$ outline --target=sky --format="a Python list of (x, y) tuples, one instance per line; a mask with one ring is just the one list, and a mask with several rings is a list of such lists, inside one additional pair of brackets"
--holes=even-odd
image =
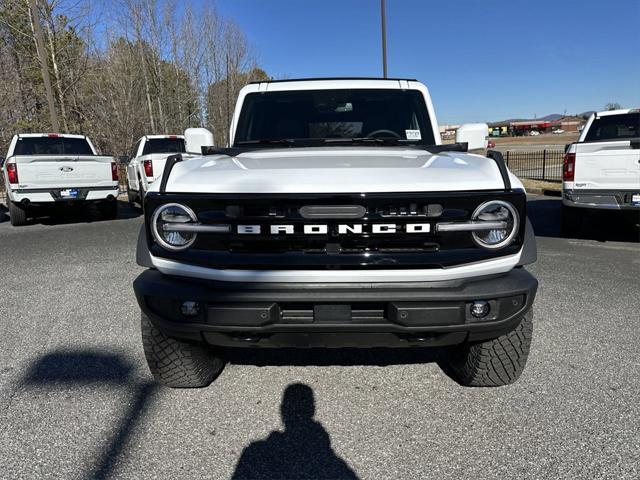
[[(569, 114), (602, 109), (606, 103), (616, 102), (627, 108), (640, 107), (640, 0), (386, 0), (388, 68), (388, 77), (418, 79), (429, 87), (440, 124), (541, 117), (552, 113)], [(339, 76), (382, 76), (379, 0), (216, 0), (218, 11), (241, 26), (257, 55), (259, 65), (273, 78), (293, 78)], [(196, 3), (210, 0), (190, 0)]]

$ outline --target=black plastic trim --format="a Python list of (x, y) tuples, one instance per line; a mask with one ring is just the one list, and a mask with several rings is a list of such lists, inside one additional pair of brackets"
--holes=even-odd
[(154, 268), (149, 251), (146, 236), (146, 230), (144, 225), (141, 225), (137, 241), (136, 254), (136, 263), (140, 266), (150, 268)]
[(487, 157), (494, 160), (498, 167), (505, 187), (505, 191), (511, 191), (511, 184), (508, 170), (504, 161), (502, 153), (496, 150), (487, 150)]
[(528, 217), (526, 219), (525, 234), (522, 253), (519, 261), (517, 266), (521, 266), (535, 263), (537, 260), (537, 246), (535, 237), (535, 233), (532, 225)]
[(166, 186), (172, 170), (175, 164), (181, 162), (183, 159), (181, 154), (176, 154), (168, 157), (165, 164), (160, 185), (160, 190), (159, 188), (160, 193), (166, 193)]

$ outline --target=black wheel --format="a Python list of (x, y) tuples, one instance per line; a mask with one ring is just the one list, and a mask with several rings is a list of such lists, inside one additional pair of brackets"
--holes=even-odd
[(26, 224), (28, 218), (26, 210), (22, 206), (18, 205), (11, 201), (8, 201), (9, 213), (10, 217), (10, 221), (13, 226), (22, 226)]
[(168, 387), (177, 388), (196, 388), (208, 386), (220, 373), (224, 369), (225, 362), (221, 356), (217, 355), (213, 348), (201, 343), (184, 341), (169, 337), (159, 330), (143, 312), (141, 318), (142, 341), (145, 355), (149, 368), (155, 379)]
[(562, 234), (567, 235), (572, 235), (580, 233), (582, 225), (582, 219), (579, 211), (575, 208), (562, 205), (561, 214), (561, 230)]
[(496, 387), (513, 383), (519, 378), (525, 366), (529, 353), (533, 329), (532, 317), (534, 313), (530, 310), (522, 316), (518, 325), (511, 331), (494, 339), (475, 343), (468, 343), (449, 348), (445, 357), (441, 363), (442, 368), (455, 380), (463, 386), (482, 387)]
[(117, 218), (118, 212), (118, 204), (116, 200), (102, 202), (98, 205), (98, 209), (101, 216), (105, 219), (112, 220)]
[(135, 206), (135, 202), (137, 197), (132, 191), (133, 190), (129, 189), (127, 191), (128, 203), (133, 207)]

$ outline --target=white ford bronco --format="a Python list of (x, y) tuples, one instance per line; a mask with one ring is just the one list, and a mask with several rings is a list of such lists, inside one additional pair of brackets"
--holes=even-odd
[(562, 214), (562, 226), (564, 233), (571, 234), (580, 230), (589, 213), (619, 211), (628, 215), (634, 223), (640, 223), (640, 109), (625, 109), (595, 113), (590, 117), (577, 142), (568, 145), (565, 154), (563, 171)]
[(7, 194), (7, 202), (12, 225), (17, 226), (26, 224), (29, 218), (45, 207), (63, 204), (80, 204), (95, 203), (103, 216), (110, 219), (117, 218), (117, 198), (119, 190), (118, 168), (113, 157), (97, 155), (96, 151), (89, 138), (83, 135), (42, 133), (16, 134), (11, 140), (3, 168), (3, 179)]
[(538, 281), (522, 267), (537, 260), (533, 230), (526, 216), (526, 196), (520, 181), (507, 170), (499, 152), (489, 152), (489, 157), (467, 153), (468, 144), (443, 145), (427, 87), (414, 80), (370, 79), (280, 80), (250, 84), (240, 91), (230, 130), (230, 144), (227, 148), (202, 147), (203, 156), (183, 160), (180, 154), (168, 158), (161, 178), (151, 185), (144, 200), (145, 221), (137, 246), (137, 263), (148, 268), (133, 283), (142, 314), (142, 342), (151, 373), (164, 384), (175, 387), (199, 387), (209, 385), (224, 367), (225, 349), (240, 347), (440, 347), (442, 367), (460, 384), (470, 386), (501, 386), (515, 381), (523, 371), (529, 351), (532, 331), (532, 308)]

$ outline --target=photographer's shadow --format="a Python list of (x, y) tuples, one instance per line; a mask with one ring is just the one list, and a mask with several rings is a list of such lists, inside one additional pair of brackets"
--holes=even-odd
[(234, 472), (233, 479), (255, 479), (278, 478), (296, 479), (333, 478), (357, 479), (357, 476), (344, 460), (337, 456), (331, 447), (330, 436), (319, 421), (314, 420), (315, 406), (313, 390), (307, 385), (298, 383), (289, 385), (284, 392), (281, 407), (281, 414), (285, 431), (273, 431), (266, 439), (254, 442), (244, 449)]

